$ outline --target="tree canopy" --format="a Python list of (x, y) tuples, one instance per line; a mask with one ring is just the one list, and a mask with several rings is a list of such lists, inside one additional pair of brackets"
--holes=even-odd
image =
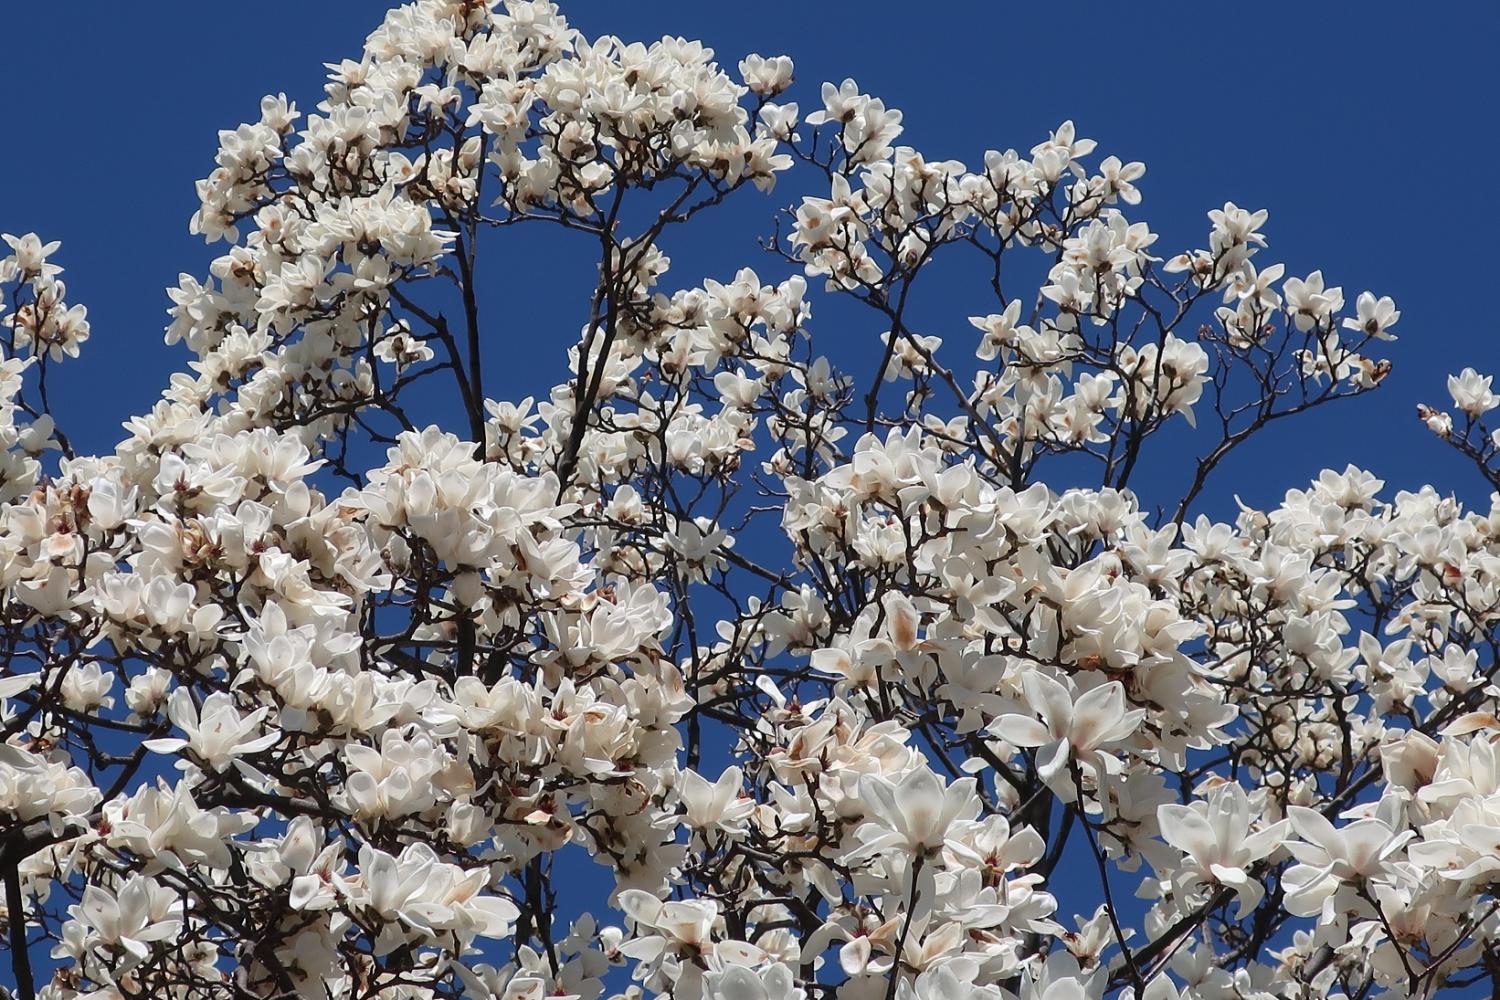
[[(903, 143), (903, 114), (849, 80), (807, 87), (784, 55), (721, 66), (700, 41), (583, 38), (547, 0), (419, 0), (389, 12), (358, 58), (335, 64), (312, 111), (279, 94), (221, 140), (189, 227), (224, 252), (173, 288), (166, 337), (189, 357), (112, 454), (78, 454), (66, 432), (89, 414), (52, 411), (47, 382), (90, 338), (87, 309), (68, 300), (58, 243), (8, 234), (0, 271), (0, 852), (7, 951), (16, 998), (731, 998), (735, 1000), (1267, 1000), (1500, 994), (1500, 631), (1500, 504), (1466, 510), (1442, 485), (1388, 485), (1354, 466), (1290, 486), (1281, 505), (1217, 521), (1203, 497), (1230, 455), (1269, 426), (1381, 388), (1400, 313), (1391, 298), (1287, 272), (1268, 250), (1268, 212), (1227, 203), (1211, 212), (1200, 247), (1164, 248), (1140, 213), (1145, 165), (1101, 153), (1068, 121), (1023, 151), (974, 146), (972, 163), (930, 159)], [(534, 253), (543, 226), (560, 232), (592, 262), (589, 295), (548, 305), (579, 333), (555, 348), (566, 379), (519, 401), (486, 390), (514, 330), (483, 290), (507, 258)], [(1492, 379), (1465, 368), (1420, 419), (1500, 491)], [(678, 230), (713, 231), (724, 204), (770, 194), (760, 256), (715, 279), (667, 253)], [(966, 325), (932, 327), (917, 306), (924, 274), (967, 268)]]

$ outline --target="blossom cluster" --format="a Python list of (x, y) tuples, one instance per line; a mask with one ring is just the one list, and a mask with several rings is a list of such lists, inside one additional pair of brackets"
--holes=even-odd
[[(1296, 486), (1272, 509), (1216, 510), (1205, 492), (1227, 455), (1272, 422), (1380, 389), (1399, 312), (1391, 299), (1268, 261), (1267, 212), (1226, 204), (1209, 212), (1204, 246), (1172, 255), (1137, 217), (1145, 165), (1104, 155), (1068, 121), (1033, 146), (937, 162), (902, 144), (904, 115), (851, 80), (824, 84), (803, 116), (789, 57), (753, 55), (727, 68), (699, 41), (585, 39), (549, 0), (420, 0), (392, 10), (309, 111), (280, 94), (221, 140), (190, 228), (224, 252), (173, 288), (166, 339), (191, 355), (111, 454), (76, 454), (47, 407), (46, 378), (90, 337), (84, 307), (66, 304), (55, 242), (5, 235), (0, 355), (0, 851), (9, 957), (25, 999), (188, 997), (847, 1000), (1252, 1000), (1312, 996), (1424, 998), (1492, 980), (1500, 966), (1500, 430), (1485, 423), (1500, 398), (1472, 368), (1449, 380), (1454, 412), (1423, 406), (1420, 417), (1495, 489), (1468, 507), (1430, 485), (1400, 492), (1354, 466)], [(479, 309), (491, 245), (547, 225), (576, 236), (598, 265), (554, 351), (567, 376), (521, 400), (486, 394), (485, 361), (514, 348)], [(677, 281), (667, 236), (735, 200), (798, 186), (759, 267)], [(916, 278), (961, 256), (989, 275), (956, 328), (932, 320)], [(814, 307), (833, 298), (873, 318), (854, 352), (815, 333)], [(1142, 482), (1146, 453), (1176, 455), (1184, 483)]]

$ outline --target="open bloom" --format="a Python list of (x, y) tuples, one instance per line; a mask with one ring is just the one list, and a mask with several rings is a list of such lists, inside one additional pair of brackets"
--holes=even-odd
[(1065, 770), (1070, 759), (1076, 759), (1081, 765), (1112, 773), (1119, 771), (1120, 761), (1100, 749), (1133, 733), (1146, 713), (1142, 709), (1127, 709), (1123, 685), (1113, 681), (1087, 691), (1075, 701), (1067, 688), (1057, 681), (1037, 671), (1030, 671), (1024, 677), (1023, 686), (1028, 704), (1041, 716), (1041, 720), (1017, 714), (1002, 715), (992, 723), (991, 729), (999, 737), (1016, 746), (1041, 748), (1037, 754), (1038, 773), (1050, 784)]
[(1248, 796), (1238, 784), (1228, 783), (1217, 788), (1206, 802), (1195, 802), (1190, 805), (1165, 804), (1157, 808), (1163, 839), (1186, 854), (1186, 865), (1180, 872), (1192, 881), (1223, 885), (1234, 890), (1239, 899), (1239, 915), (1255, 907), (1264, 895), (1263, 886), (1247, 874), (1251, 864), (1273, 852), (1284, 838), (1288, 822), (1284, 820), (1252, 833)]
[(740, 768), (732, 767), (725, 771), (715, 783), (710, 783), (695, 771), (684, 771), (680, 777), (678, 791), (684, 805), (688, 824), (696, 829), (716, 828), (729, 833), (743, 831), (747, 819), (755, 808), (755, 800), (740, 795), (743, 787), (743, 776)]
[(199, 762), (215, 772), (237, 763), (237, 758), (265, 749), (278, 741), (279, 735), (273, 732), (257, 737), (253, 736), (269, 710), (263, 707), (243, 716), (236, 706), (233, 695), (223, 692), (214, 692), (205, 698), (201, 709), (196, 706), (187, 688), (177, 688), (168, 699), (168, 714), (174, 724), (186, 734), (186, 738), (163, 738), (144, 741), (147, 749), (159, 753), (170, 753), (183, 748), (189, 749)]
[(705, 966), (719, 971), (733, 966), (755, 966), (765, 959), (765, 953), (759, 948), (743, 942), (714, 939), (723, 922), (717, 906), (713, 901), (697, 900), (663, 902), (644, 890), (631, 889), (620, 893), (619, 906), (636, 925), (635, 936), (619, 948), (620, 953), (641, 962), (639, 976), (650, 984), (662, 976), (693, 993)]
[(115, 891), (96, 885), (86, 886), (80, 903), (68, 910), (86, 931), (85, 945), (121, 949), (125, 954), (114, 971), (119, 974), (129, 970), (147, 957), (150, 944), (172, 938), (180, 928), (181, 904), (176, 895), (149, 877), (133, 874)]
[(859, 828), (858, 834), (868, 853), (894, 849), (915, 857), (928, 857), (944, 847), (949, 829), (955, 821), (974, 819), (978, 812), (979, 803), (973, 778), (961, 779), (944, 788), (940, 779), (928, 767), (920, 766), (909, 771), (895, 782), (881, 776), (867, 775), (861, 780), (860, 791), (870, 813), (870, 821)]
[(1305, 917), (1321, 913), (1329, 920), (1336, 893), (1343, 884), (1369, 878), (1381, 872), (1390, 857), (1415, 835), (1411, 830), (1398, 833), (1383, 819), (1372, 817), (1358, 820), (1338, 829), (1317, 810), (1299, 806), (1289, 806), (1287, 812), (1292, 826), (1302, 841), (1289, 841), (1286, 846), (1302, 863), (1287, 870), (1283, 877), (1287, 910), (1296, 915)]

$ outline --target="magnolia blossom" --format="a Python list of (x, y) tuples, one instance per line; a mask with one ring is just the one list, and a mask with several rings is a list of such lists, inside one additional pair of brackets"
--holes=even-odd
[(1336, 902), (1336, 894), (1343, 884), (1370, 879), (1382, 873), (1389, 858), (1414, 836), (1411, 831), (1397, 832), (1386, 821), (1376, 817), (1361, 818), (1337, 830), (1321, 813), (1303, 806), (1292, 806), (1287, 810), (1291, 825), (1301, 839), (1288, 842), (1286, 846), (1301, 863), (1287, 871), (1283, 881), (1287, 889), (1286, 904), (1291, 912), (1304, 916), (1322, 910), (1326, 917)]
[(757, 805), (754, 800), (741, 794), (743, 790), (743, 778), (740, 768), (730, 767), (712, 784), (696, 772), (688, 770), (682, 774), (679, 793), (686, 808), (686, 822), (696, 829), (717, 828), (725, 832), (734, 833), (743, 829), (746, 821)]
[(961, 779), (946, 787), (927, 767), (919, 767), (907, 772), (897, 783), (878, 776), (866, 776), (861, 782), (860, 791), (871, 812), (871, 820), (858, 831), (865, 850), (873, 852), (893, 848), (914, 858), (922, 858), (941, 849), (944, 845), (947, 833), (955, 821), (973, 819), (978, 805), (973, 778)]
[(1025, 674), (1022, 685), (1029, 704), (1035, 706), (1041, 720), (1016, 714), (1001, 715), (992, 725), (994, 733), (1015, 746), (1040, 748), (1037, 757), (1038, 772), (1044, 780), (1069, 784), (1065, 773), (1071, 761), (1100, 772), (1115, 773), (1122, 767), (1119, 759), (1100, 749), (1132, 734), (1145, 716), (1144, 709), (1128, 709), (1123, 686), (1113, 681), (1088, 690), (1075, 698), (1063, 684), (1039, 672)]
[[(146, 748), (157, 753), (169, 753), (184, 748), (211, 770), (220, 771), (233, 764), (239, 764), (238, 758), (264, 749), (276, 743), (279, 737), (275, 732), (253, 737), (269, 710), (264, 708), (242, 715), (231, 696), (222, 692), (211, 693), (200, 706), (195, 706), (188, 688), (176, 688), (167, 700), (167, 712), (172, 722), (186, 735), (182, 738), (153, 739), (145, 743)], [(191, 766), (186, 760), (180, 766)]]
[(1263, 886), (1249, 875), (1250, 866), (1280, 848), (1285, 840), (1288, 824), (1286, 820), (1266, 825), (1252, 833), (1249, 799), (1239, 784), (1228, 783), (1218, 787), (1206, 802), (1197, 802), (1190, 805), (1164, 804), (1157, 809), (1163, 839), (1186, 854), (1188, 865), (1180, 872), (1194, 881), (1222, 885), (1232, 889), (1239, 898), (1239, 913), (1244, 914), (1256, 907), (1263, 897)]
[[(110, 978), (126, 974), (149, 956), (151, 944), (171, 939), (181, 925), (181, 916), (175, 916), (181, 905), (170, 892), (147, 877), (132, 876), (115, 891), (96, 885), (87, 886), (80, 903), (69, 910), (81, 929), (85, 929), (96, 943), (119, 950), (121, 959), (111, 971)], [(53, 957), (66, 957), (71, 950), (66, 941)]]

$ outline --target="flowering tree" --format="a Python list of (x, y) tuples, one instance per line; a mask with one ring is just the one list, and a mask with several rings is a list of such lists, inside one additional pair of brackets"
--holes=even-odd
[[(1500, 987), (1499, 508), (1468, 512), (1430, 486), (1399, 494), (1352, 466), (1224, 524), (1199, 502), (1225, 457), (1267, 425), (1380, 387), (1396, 306), (1266, 262), (1265, 211), (1214, 209), (1203, 247), (1163, 257), (1136, 209), (1144, 166), (1104, 157), (1067, 122), (1027, 153), (986, 151), (977, 169), (898, 146), (903, 116), (844, 80), (799, 114), (790, 59), (751, 57), (729, 72), (699, 42), (584, 40), (546, 0), (423, 0), (391, 12), (356, 60), (337, 65), (315, 114), (270, 96), (256, 121), (225, 133), (191, 230), (228, 246), (203, 279), (181, 276), (166, 333), (193, 355), (112, 455), (80, 456), (47, 406), (47, 379), (90, 335), (84, 307), (68, 305), (53, 242), (7, 235), (0, 383), (0, 867), (14, 996), (128, 998), (728, 997), (743, 1000), (1409, 997)], [(567, 230), (598, 262), (592, 295), (557, 308), (582, 322), (563, 385), (516, 403), (486, 394), (485, 356), (503, 336), (479, 312), (487, 272), (544, 224)], [(762, 271), (671, 280), (663, 241), (731, 200), (801, 184), (797, 205), (768, 223)], [(1449, 383), (1458, 416), (1424, 407), (1421, 417), (1500, 489), (1491, 381), (1468, 370)], [(967, 328), (919, 329), (919, 277), (957, 257), (982, 266)], [(819, 353), (813, 290), (869, 317), (857, 351)], [(1136, 499), (1143, 455), (1189, 456), (1180, 494)]]

